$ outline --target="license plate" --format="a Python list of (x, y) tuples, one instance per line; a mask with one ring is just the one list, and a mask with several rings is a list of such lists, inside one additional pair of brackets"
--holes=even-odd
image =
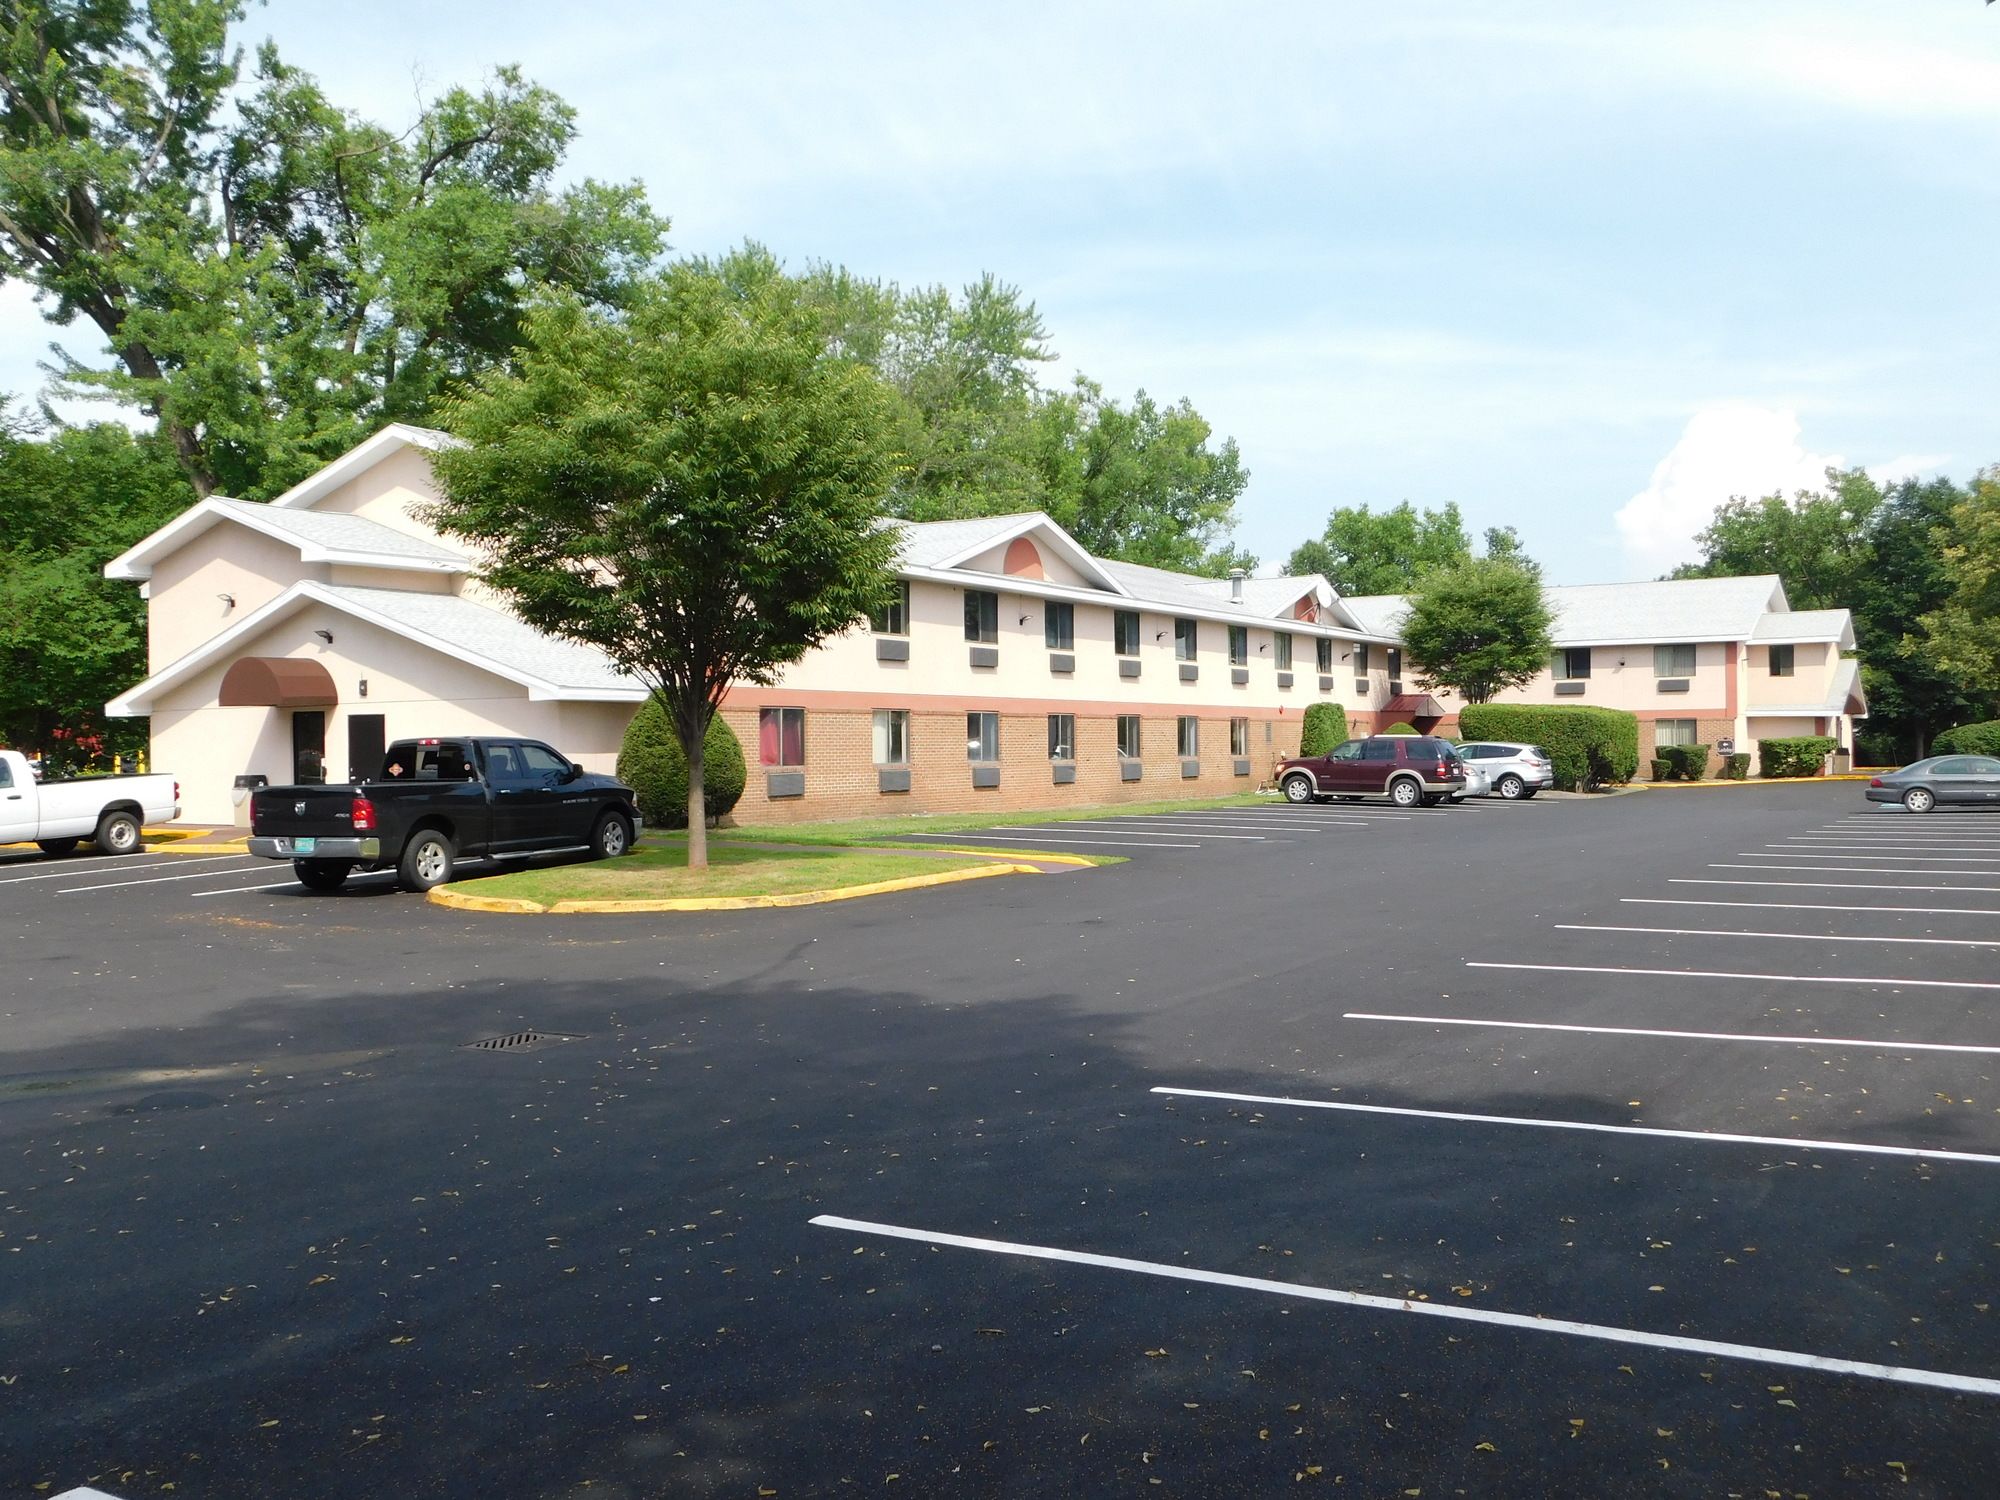
[(291, 850), (294, 854), (307, 855), (313, 853), (316, 847), (316, 838), (296, 838), (291, 841)]

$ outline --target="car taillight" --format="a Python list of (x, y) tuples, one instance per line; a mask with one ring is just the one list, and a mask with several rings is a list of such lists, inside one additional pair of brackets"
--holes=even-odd
[(352, 827), (358, 831), (373, 831), (375, 827), (375, 811), (371, 802), (364, 798), (356, 797), (351, 802), (351, 815)]
[(1872, 777), (1869, 784), (1871, 788), (1881, 788), (1884, 783), (1880, 777)]
[(174, 782), (174, 801), (177, 805), (181, 799), (181, 791), (179, 781)]

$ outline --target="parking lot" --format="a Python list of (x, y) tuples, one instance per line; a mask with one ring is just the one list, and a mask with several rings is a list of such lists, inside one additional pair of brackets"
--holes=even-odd
[[(401, 896), (305, 899), (253, 861), (88, 860), (1, 868), (0, 927), (26, 962), (3, 1008), (15, 1045), (0, 1099), (0, 1251), (14, 1275), (5, 1369), (0, 1484), (155, 1494), (494, 1494), (583, 1495), (1270, 1493), (1318, 1484), (1362, 1494), (1983, 1494), (1996, 1451), (1993, 1194), (2000, 1170), (2000, 815), (1876, 812), (1838, 783), (1411, 811), (1344, 804), (997, 828), (954, 840), (1078, 839), (1130, 863), (825, 908), (678, 918), (481, 918)], [(558, 1038), (525, 1053), (464, 1045), (528, 1027)]]

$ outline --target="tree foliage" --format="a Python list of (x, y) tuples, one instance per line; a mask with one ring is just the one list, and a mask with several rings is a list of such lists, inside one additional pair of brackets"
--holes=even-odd
[(1427, 690), (1445, 688), (1458, 693), (1467, 704), (1485, 703), (1501, 690), (1528, 682), (1547, 666), (1552, 650), (1552, 619), (1537, 574), (1511, 558), (1471, 558), (1429, 573), (1420, 584), (1401, 628), (1404, 644), (1418, 670), (1418, 683)]
[(1380, 513), (1363, 506), (1336, 508), (1329, 516), (1321, 537), (1301, 544), (1288, 559), (1287, 572), (1294, 576), (1322, 573), (1342, 596), (1362, 596), (1411, 592), (1429, 573), (1469, 560), (1472, 548), (1456, 503), (1448, 503), (1440, 509), (1419, 511), (1407, 501)]
[[(617, 778), (633, 788), (640, 815), (648, 828), (686, 828), (690, 809), (687, 760), (677, 736), (657, 698), (644, 702), (625, 731), (616, 765)], [(748, 773), (740, 743), (727, 722), (719, 714), (711, 719), (703, 741), (703, 800), (708, 820), (720, 819), (734, 809), (745, 787)]]
[(597, 306), (622, 306), (637, 273), (659, 253), (665, 229), (636, 185), (553, 185), (574, 131), (574, 112), (559, 98), (505, 67), (482, 89), (453, 88), (424, 107), (412, 128), (394, 131), (332, 104), (315, 81), (265, 45), (248, 71), (228, 40), (241, 0), (14, 0), (0, 9), (0, 275), (30, 285), (51, 323), (87, 319), (104, 336), (109, 364), (66, 366), (63, 387), (128, 405), (154, 417), (196, 491), (262, 498), (281, 491), (391, 419), (424, 419), (439, 396), (507, 357), (536, 288), (556, 285)]
[(482, 573), (531, 625), (600, 648), (652, 690), (671, 722), (689, 764), (690, 866), (706, 865), (702, 743), (714, 712), (731, 683), (770, 684), (780, 670), (887, 599), (896, 538), (877, 518), (894, 470), (888, 392), (865, 368), (827, 356), (825, 340), (794, 284), (780, 277), (746, 288), (704, 266), (680, 265), (637, 291), (623, 316), (598, 314), (573, 294), (552, 295), (529, 311), (515, 370), (490, 372), (447, 407), (448, 425), (466, 444), (437, 456), (440, 526), (479, 544), (490, 560)]
[(1910, 642), (1907, 654), (1927, 660), (1936, 669), (1982, 695), (1989, 705), (2000, 698), (2000, 468), (1991, 468), (1976, 476), (1963, 500), (1952, 509), (1949, 525), (1933, 532), (1939, 547), (1942, 574), (1951, 591), (1938, 608), (1920, 618), (1923, 640)]
[(1347, 721), (1344, 707), (1338, 703), (1317, 702), (1308, 706), (1304, 714), (1299, 753), (1301, 757), (1313, 757), (1327, 754), (1347, 739)]

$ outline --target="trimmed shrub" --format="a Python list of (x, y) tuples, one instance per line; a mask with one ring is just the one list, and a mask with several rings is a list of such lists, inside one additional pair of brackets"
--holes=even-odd
[(1763, 739), (1758, 742), (1759, 775), (1767, 779), (1814, 777), (1821, 774), (1825, 756), (1835, 748), (1835, 740), (1822, 736)]
[[(688, 775), (685, 756), (662, 707), (656, 699), (649, 698), (628, 725), (617, 762), (617, 778), (633, 787), (642, 818), (649, 828), (683, 828), (687, 826)], [(719, 714), (712, 718), (704, 742), (704, 807), (711, 822), (733, 810), (744, 790), (747, 772), (740, 742)]]
[(1668, 765), (1668, 780), (1697, 781), (1705, 778), (1710, 746), (1703, 744), (1661, 746), (1656, 748), (1656, 756)]
[(1416, 736), (1419, 732), (1411, 724), (1404, 722), (1397, 722), (1377, 732), (1385, 736)]
[(1663, 782), (1673, 779), (1675, 768), (1673, 761), (1657, 757), (1649, 759), (1649, 771), (1650, 779), (1655, 782)]
[(1460, 732), (1467, 741), (1492, 740), (1539, 745), (1549, 753), (1557, 786), (1565, 790), (1630, 781), (1639, 767), (1638, 721), (1632, 713), (1599, 707), (1490, 704), (1464, 706), (1459, 715)]
[(1348, 738), (1346, 715), (1343, 705), (1329, 702), (1311, 704), (1305, 711), (1299, 753), (1302, 757), (1323, 756)]
[(1938, 735), (1932, 745), (1932, 754), (1968, 754), (1986, 756), (2000, 756), (2000, 719), (1954, 727)]
[(1750, 754), (1745, 752), (1738, 752), (1727, 755), (1721, 774), (1723, 779), (1742, 781), (1747, 779), (1748, 773), (1752, 758)]

